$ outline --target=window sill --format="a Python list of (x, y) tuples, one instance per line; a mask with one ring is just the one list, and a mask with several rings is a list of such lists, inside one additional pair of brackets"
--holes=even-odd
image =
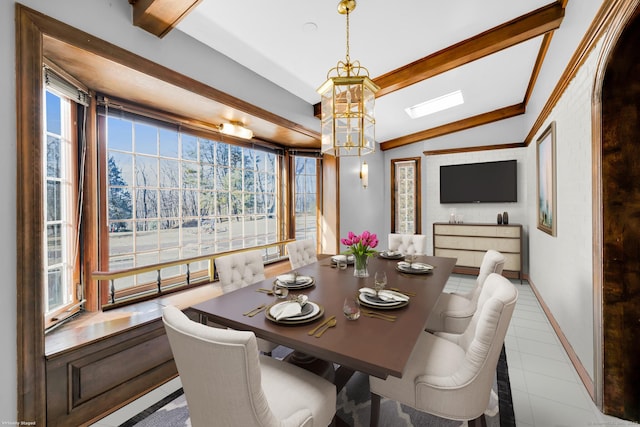
[[(222, 292), (218, 282), (191, 289), (166, 295), (150, 300), (106, 311), (82, 313), (75, 319), (69, 321), (64, 325), (46, 335), (45, 336), (45, 358), (50, 358), (78, 348), (98, 342), (109, 336), (124, 332), (155, 321), (161, 318), (163, 307), (173, 305), (183, 309), (200, 302), (219, 296)], [(285, 260), (265, 266), (265, 277), (273, 277), (290, 270), (289, 260)]]

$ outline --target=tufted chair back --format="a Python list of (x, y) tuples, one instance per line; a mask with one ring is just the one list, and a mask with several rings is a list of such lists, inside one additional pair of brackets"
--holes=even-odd
[(222, 289), (224, 293), (232, 291), (265, 279), (263, 258), (261, 250), (250, 251), (237, 253), (216, 258), (215, 262), (216, 268)]
[(394, 251), (398, 251), (404, 254), (409, 254), (422, 255), (426, 254), (426, 245), (427, 241), (425, 235), (415, 234), (403, 234), (391, 233), (388, 237), (388, 249)]
[(307, 239), (303, 240), (300, 240), (286, 244), (286, 247), (292, 270), (317, 261), (317, 253), (315, 241), (312, 239)]

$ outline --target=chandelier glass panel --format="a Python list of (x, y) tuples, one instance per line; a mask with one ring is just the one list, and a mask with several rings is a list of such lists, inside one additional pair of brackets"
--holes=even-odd
[(358, 61), (351, 62), (349, 55), (349, 14), (355, 7), (355, 0), (342, 0), (338, 6), (339, 13), (346, 15), (347, 52), (345, 61), (339, 61), (336, 67), (329, 70), (327, 80), (317, 91), (321, 96), (321, 123), (322, 143), (321, 152), (336, 156), (358, 156), (367, 154), (375, 151), (375, 119), (374, 115), (375, 95), (379, 88), (368, 76), (368, 70), (360, 65)]

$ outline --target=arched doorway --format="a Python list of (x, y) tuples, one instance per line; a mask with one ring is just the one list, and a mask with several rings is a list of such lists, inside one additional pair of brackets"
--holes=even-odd
[(610, 34), (609, 38), (610, 48), (606, 47), (596, 81), (596, 87), (601, 82), (600, 103), (595, 107), (600, 109), (600, 146), (595, 148), (595, 166), (600, 162), (600, 186), (601, 204), (595, 216), (601, 220), (601, 262), (594, 268), (601, 271), (600, 279), (601, 283), (601, 345), (596, 350), (601, 358), (596, 368), (599, 400), (605, 413), (629, 420), (640, 421), (640, 54), (637, 47), (640, 36), (640, 8), (637, 1), (633, 6), (629, 6), (627, 15), (630, 19), (618, 21), (621, 32), (612, 27), (611, 32), (618, 34), (617, 40)]

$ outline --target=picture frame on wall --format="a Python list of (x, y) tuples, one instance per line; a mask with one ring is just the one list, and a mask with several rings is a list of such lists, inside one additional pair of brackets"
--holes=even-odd
[(556, 125), (554, 120), (545, 130), (537, 140), (537, 228), (547, 233), (552, 236), (556, 236), (557, 230), (556, 177)]

